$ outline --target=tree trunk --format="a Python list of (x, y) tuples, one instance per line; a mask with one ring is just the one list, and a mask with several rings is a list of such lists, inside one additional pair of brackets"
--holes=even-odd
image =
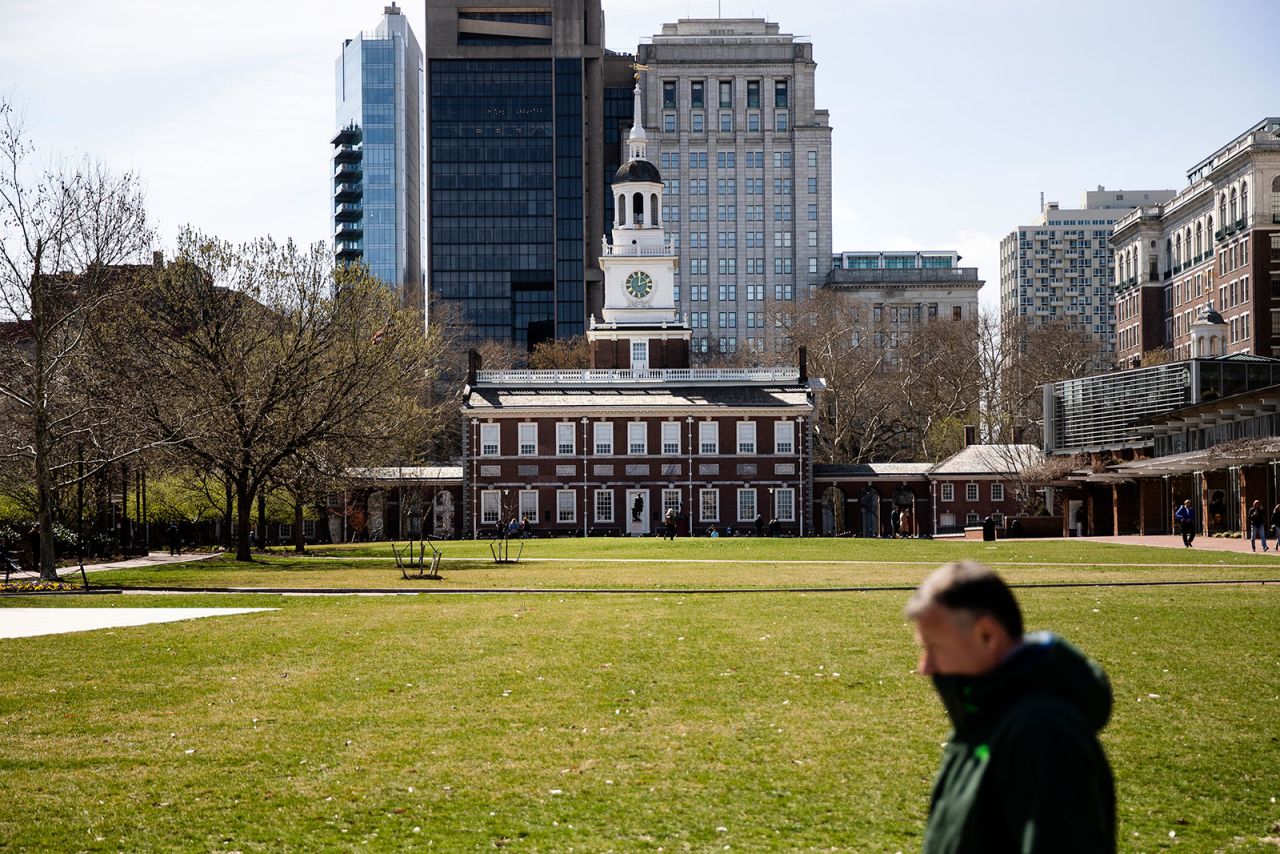
[(226, 476), (224, 480), (225, 504), (223, 542), (224, 547), (229, 550), (233, 546), (232, 527), (234, 500), (233, 483), (229, 476)]
[(236, 539), (236, 561), (251, 562), (252, 558), (250, 543), (250, 529), (251, 517), (254, 496), (250, 492), (248, 484), (244, 479), (236, 483), (237, 515), (239, 528)]
[(295, 499), (294, 506), (294, 524), (293, 529), (294, 549), (295, 553), (301, 554), (305, 553), (304, 516), (303, 502), (299, 499)]
[(257, 535), (257, 546), (260, 551), (266, 551), (266, 533), (267, 529), (266, 520), (266, 492), (265, 487), (258, 490), (257, 503), (258, 516)]

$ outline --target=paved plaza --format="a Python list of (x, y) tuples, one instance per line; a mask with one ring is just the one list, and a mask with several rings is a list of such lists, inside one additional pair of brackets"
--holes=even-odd
[(0, 638), (16, 638), (145, 625), (219, 616), (227, 616), (277, 610), (272, 608), (0, 608)]

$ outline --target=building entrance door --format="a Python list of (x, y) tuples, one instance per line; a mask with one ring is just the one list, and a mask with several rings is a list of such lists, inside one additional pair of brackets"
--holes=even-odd
[(627, 489), (626, 496), (627, 530), (631, 536), (641, 536), (648, 535), (651, 530), (650, 524), (649, 491), (645, 489)]

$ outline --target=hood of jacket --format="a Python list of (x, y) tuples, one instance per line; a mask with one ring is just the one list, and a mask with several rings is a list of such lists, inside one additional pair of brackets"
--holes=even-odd
[(1112, 692), (1104, 671), (1067, 641), (1047, 632), (1026, 635), (1021, 645), (994, 670), (979, 676), (934, 675), (934, 684), (958, 735), (962, 736), (996, 718), (1015, 701), (1032, 696), (1050, 696), (1063, 701), (1075, 708), (1096, 734), (1108, 721), (1112, 705)]

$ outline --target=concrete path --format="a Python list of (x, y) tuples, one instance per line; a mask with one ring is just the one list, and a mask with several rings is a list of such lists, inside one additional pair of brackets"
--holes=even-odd
[[(1169, 535), (1134, 535), (1084, 538), (1088, 542), (1096, 542), (1184, 549), (1180, 534)], [(1220, 551), (1252, 554), (1248, 539), (1216, 538), (1199, 535), (1195, 538), (1192, 548), (1201, 551)], [(1273, 560), (1280, 556), (1275, 549), (1275, 544), (1269, 539), (1267, 544), (1271, 551), (1263, 552), (1261, 544), (1257, 546), (1256, 557), (1260, 560)]]
[[(120, 569), (143, 568), (169, 564), (185, 563), (203, 560), (218, 556), (222, 552), (212, 553), (192, 553), (173, 556), (164, 551), (150, 552), (147, 556), (112, 562), (85, 565), (85, 571), (89, 573)], [(66, 577), (79, 574), (79, 566), (59, 568), (59, 576)]]
[(200, 618), (279, 610), (272, 608), (0, 608), (0, 638), (15, 638), (172, 622)]

